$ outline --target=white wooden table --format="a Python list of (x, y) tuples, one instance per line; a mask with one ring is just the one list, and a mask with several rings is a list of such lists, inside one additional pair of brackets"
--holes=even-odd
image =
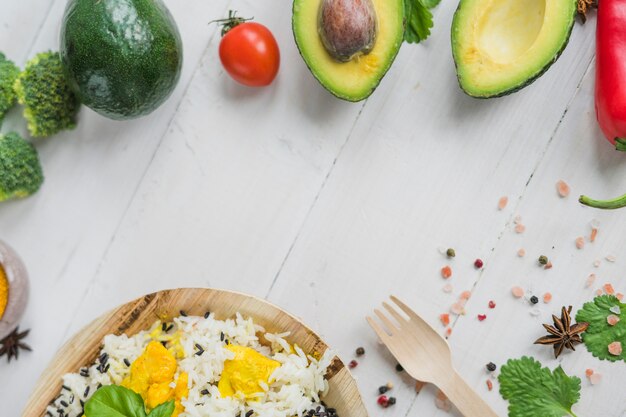
[[(575, 199), (582, 192), (605, 198), (626, 192), (626, 155), (619, 154), (601, 137), (593, 112), (594, 46), (594, 17), (583, 27), (577, 23), (568, 48), (549, 72), (529, 88), (507, 98), (479, 101), (465, 96), (456, 84), (448, 31), (457, 1), (444, 1), (436, 10), (434, 35), (421, 46), (406, 45), (376, 93), (368, 101), (353, 105), (335, 99), (318, 85), (300, 59), (291, 34), (291, 5), (289, 1), (167, 0), (184, 38), (185, 60), (181, 83), (167, 103), (147, 118), (124, 123), (109, 121), (83, 108), (77, 130), (36, 142), (47, 178), (41, 192), (29, 199), (0, 205), (0, 237), (16, 248), (26, 262), (32, 278), (32, 298), (22, 327), (32, 329), (29, 341), (34, 350), (9, 365), (0, 360), (0, 400), (3, 416), (18, 416), (35, 382), (57, 348), (82, 326), (108, 309), (148, 292), (171, 287), (206, 286), (238, 290), (265, 297), (308, 321), (349, 362), (360, 345), (368, 351), (354, 371), (372, 416), (442, 416), (434, 404), (435, 389), (427, 387), (417, 396), (411, 380), (394, 371), (395, 362), (367, 326), (364, 317), (390, 293), (397, 293), (443, 332), (438, 319), (465, 289), (472, 292), (466, 315), (454, 320), (450, 342), (458, 370), (501, 415), (506, 416), (506, 405), (496, 390), (487, 392), (485, 364), (491, 360), (501, 366), (508, 358), (531, 355), (553, 368), (558, 364), (583, 380), (582, 400), (574, 407), (579, 416), (626, 416), (626, 364), (596, 361), (583, 347), (554, 361), (551, 349), (531, 344), (543, 333), (541, 325), (563, 305), (582, 306), (605, 281), (625, 293), (626, 211), (603, 212), (581, 207)], [(282, 49), (282, 69), (275, 85), (257, 91), (238, 86), (223, 72), (217, 54), (219, 30), (206, 22), (226, 15), (230, 7), (271, 27)], [(58, 46), (58, 33), (65, 0), (4, 0), (0, 17), (0, 49), (21, 65), (37, 52)], [(536, 318), (529, 302), (512, 298), (510, 288), (517, 284), (540, 296), (548, 290), (555, 296), (550, 304), (539, 303)], [(398, 404), (383, 411), (376, 404), (377, 386), (392, 380)], [(589, 236), (591, 219), (601, 222), (597, 241), (578, 251), (573, 243), (578, 236)], [(449, 263), (453, 269), (453, 294), (444, 293), (440, 268)], [(572, 186), (572, 196), (559, 199), (554, 185), (561, 178)], [(604, 376), (600, 385), (591, 386), (583, 373), (591, 367)], [(15, 109), (2, 130), (25, 129)], [(545, 253), (555, 266), (547, 272), (536, 265), (537, 256)], [(437, 250), (441, 247), (455, 247), (458, 256), (450, 262)], [(527, 232), (514, 233), (514, 218), (520, 215)], [(497, 210), (498, 198), (507, 195), (510, 202), (505, 210)], [(599, 278), (591, 289), (584, 286), (590, 272)], [(473, 268), (474, 258), (482, 258), (486, 265), (480, 272)], [(527, 250), (526, 258), (517, 257), (519, 247)], [(616, 255), (615, 263), (606, 262), (606, 255)], [(498, 303), (492, 311), (487, 306), (489, 299)], [(476, 318), (482, 312), (489, 316), (481, 323)]]

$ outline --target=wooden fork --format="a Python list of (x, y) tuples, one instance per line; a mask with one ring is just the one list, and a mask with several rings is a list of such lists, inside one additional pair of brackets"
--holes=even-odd
[(390, 351), (410, 376), (418, 380), (434, 384), (443, 392), (465, 417), (498, 417), (495, 413), (483, 400), (461, 377), (454, 368), (452, 364), (450, 348), (442, 336), (412, 310), (395, 296), (390, 296), (391, 300), (405, 313), (408, 319), (401, 314), (390, 304), (383, 302), (383, 306), (393, 320), (377, 309), (373, 310), (384, 326), (367, 316), (367, 321)]

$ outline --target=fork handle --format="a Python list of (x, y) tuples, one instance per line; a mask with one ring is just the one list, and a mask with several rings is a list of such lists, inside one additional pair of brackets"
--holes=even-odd
[(452, 403), (454, 404), (464, 417), (499, 417), (489, 406), (465, 381), (455, 370), (452, 378), (443, 386), (440, 387)]

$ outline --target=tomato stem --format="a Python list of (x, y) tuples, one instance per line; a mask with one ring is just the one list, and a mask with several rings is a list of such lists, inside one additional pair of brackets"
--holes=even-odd
[(610, 210), (615, 209), (626, 207), (626, 195), (614, 199), (608, 200), (595, 200), (583, 195), (581, 195), (578, 201), (584, 205), (600, 209), (606, 209)]
[(222, 37), (226, 35), (230, 30), (239, 25), (246, 22), (254, 19), (254, 17), (250, 18), (243, 18), (237, 16), (237, 11), (233, 10), (229, 10), (229, 13), (227, 18), (212, 20), (209, 24), (213, 23), (217, 23), (222, 26), (221, 33)]

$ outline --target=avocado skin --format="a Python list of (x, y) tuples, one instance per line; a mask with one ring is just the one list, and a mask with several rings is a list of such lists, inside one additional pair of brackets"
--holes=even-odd
[[(547, 72), (552, 65), (557, 61), (568, 45), (574, 25), (572, 24), (569, 29), (559, 50), (554, 55), (553, 59), (537, 73), (524, 82), (509, 88), (496, 94), (488, 95), (484, 95), (474, 94), (465, 88), (461, 81), (458, 69), (459, 65), (455, 51), (455, 45), (454, 45), (456, 34), (455, 35), (457, 17), (461, 8), (461, 1), (456, 8), (451, 29), (452, 49), (452, 53), (459, 86), (465, 94), (473, 98), (481, 99), (500, 98), (515, 93), (532, 84)], [(573, 15), (575, 20), (577, 13), (575, 8)]]
[(119, 120), (132, 119), (149, 114), (161, 105), (171, 94), (179, 80), (182, 66), (182, 43), (176, 23), (165, 5), (159, 0), (70, 0), (66, 7), (61, 30), (60, 52), (70, 85), (82, 103), (108, 118)]

